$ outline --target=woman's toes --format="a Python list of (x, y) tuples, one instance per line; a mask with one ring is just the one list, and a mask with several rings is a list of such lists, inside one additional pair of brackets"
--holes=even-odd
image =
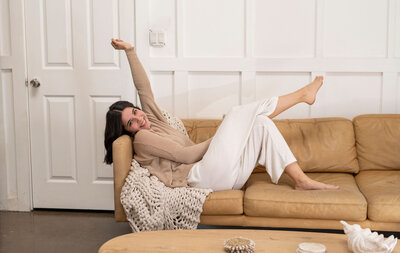
[(337, 190), (341, 187), (335, 185), (325, 184), (326, 185), (326, 189)]
[(315, 101), (317, 92), (318, 92), (323, 83), (323, 78), (322, 76), (318, 76), (316, 77), (315, 77), (314, 81), (303, 88), (303, 92), (304, 102), (305, 102), (310, 105), (312, 105)]

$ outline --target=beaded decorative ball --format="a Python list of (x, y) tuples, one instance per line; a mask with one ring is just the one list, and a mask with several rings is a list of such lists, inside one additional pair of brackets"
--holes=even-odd
[(236, 237), (224, 241), (224, 248), (226, 252), (233, 253), (251, 253), (255, 251), (255, 244), (253, 240), (241, 237)]

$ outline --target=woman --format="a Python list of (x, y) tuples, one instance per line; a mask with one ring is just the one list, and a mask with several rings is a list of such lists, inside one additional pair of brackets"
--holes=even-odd
[(284, 139), (271, 119), (296, 104), (302, 102), (313, 105), (317, 93), (323, 82), (323, 76), (316, 77), (314, 81), (306, 86), (292, 93), (283, 96), (267, 99), (243, 106), (236, 106), (227, 114), (213, 138), (198, 144), (193, 143), (190, 139), (170, 126), (155, 102), (148, 78), (132, 46), (128, 43), (118, 39), (112, 39), (111, 45), (116, 49), (125, 51), (130, 65), (134, 83), (138, 92), (142, 107), (141, 109), (126, 101), (119, 101), (110, 106), (106, 116), (105, 143), (106, 152), (105, 163), (112, 164), (112, 142), (125, 133), (133, 136), (134, 158), (153, 175), (157, 176), (167, 187), (183, 187), (188, 186), (200, 188), (210, 188), (215, 191), (235, 189), (241, 189), (257, 164), (264, 165), (273, 182), (277, 183), (282, 173), (286, 172), (295, 182), (295, 189), (302, 190), (332, 190), (340, 187), (319, 182), (311, 179), (302, 171)]

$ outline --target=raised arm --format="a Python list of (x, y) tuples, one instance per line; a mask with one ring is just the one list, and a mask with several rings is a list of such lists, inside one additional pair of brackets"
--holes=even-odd
[(171, 140), (167, 138), (162, 137), (149, 131), (140, 131), (135, 135), (134, 149), (137, 150), (137, 154), (143, 153), (180, 163), (191, 164), (197, 162), (202, 159), (208, 148), (212, 139), (212, 138), (200, 143), (190, 146), (183, 146), (178, 143)]
[(160, 112), (160, 110), (155, 102), (153, 93), (151, 87), (150, 82), (145, 71), (136, 54), (132, 45), (128, 43), (118, 39), (112, 39), (111, 43), (114, 48), (118, 50), (125, 50), (130, 65), (133, 81), (136, 88), (138, 92), (142, 107), (142, 110), (148, 113), (154, 113), (157, 117)]

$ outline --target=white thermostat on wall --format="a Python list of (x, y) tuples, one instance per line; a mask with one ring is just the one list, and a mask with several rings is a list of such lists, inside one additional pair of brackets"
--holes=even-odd
[(151, 30), (150, 28), (149, 33), (149, 41), (151, 46), (156, 47), (161, 47), (165, 46), (165, 32), (162, 30)]

